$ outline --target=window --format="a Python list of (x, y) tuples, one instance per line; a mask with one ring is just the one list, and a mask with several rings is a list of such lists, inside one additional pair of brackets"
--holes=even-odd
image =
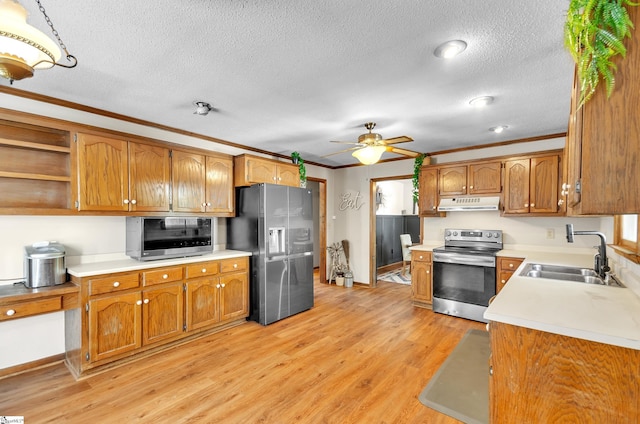
[(638, 254), (640, 253), (638, 238), (639, 218), (637, 214), (631, 214), (629, 215), (621, 215), (615, 216), (614, 223), (614, 232), (615, 236), (614, 241), (614, 249), (629, 259), (639, 262)]

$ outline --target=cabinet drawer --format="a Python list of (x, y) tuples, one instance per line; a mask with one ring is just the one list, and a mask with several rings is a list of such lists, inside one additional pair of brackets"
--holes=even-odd
[(164, 268), (145, 271), (142, 273), (142, 277), (143, 285), (147, 286), (169, 282), (178, 281), (182, 280), (183, 276), (183, 267), (179, 266), (179, 267)]
[(421, 251), (413, 250), (415, 251), (411, 251), (411, 255), (412, 261), (427, 262), (432, 262), (432, 253), (430, 252)]
[(53, 296), (55, 297), (46, 298), (30, 301), (12, 303), (12, 304), (0, 306), (0, 321), (19, 318), (62, 310), (62, 296)]
[(221, 260), (220, 263), (220, 272), (224, 273), (247, 269), (248, 260), (244, 257), (240, 258)]
[(186, 278), (196, 278), (206, 276), (214, 275), (219, 273), (219, 262), (200, 262), (202, 263), (191, 264), (186, 267)]
[(97, 278), (93, 278), (89, 280), (89, 294), (94, 295), (119, 291), (135, 288), (139, 286), (139, 273), (132, 273), (130, 274), (123, 274)]
[(500, 268), (501, 270), (510, 271), (514, 271), (522, 264), (523, 260), (524, 259), (514, 258), (503, 258), (499, 260), (500, 264)]

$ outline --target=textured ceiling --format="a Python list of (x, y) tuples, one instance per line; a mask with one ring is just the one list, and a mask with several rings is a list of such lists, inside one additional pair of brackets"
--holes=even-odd
[[(305, 160), (335, 166), (358, 163), (349, 153), (322, 158), (346, 147), (329, 140), (356, 141), (366, 121), (377, 122), (376, 131), (386, 138), (407, 135), (416, 141), (397, 146), (421, 152), (428, 152), (566, 132), (574, 65), (563, 46), (563, 27), (568, 1), (388, 0), (278, 0), (217, 0), (112, 2), (93, 0), (59, 1), (43, 0), (43, 4), (70, 52), (78, 58), (78, 66), (71, 70), (60, 68), (37, 72), (33, 78), (15, 82), (13, 87), (287, 156), (297, 149)], [(453, 39), (465, 39), (469, 48), (460, 56), (445, 61), (432, 54), (440, 43)], [(20, 0), (30, 13), (29, 23), (51, 34), (33, 0)], [(207, 101), (220, 111), (205, 116), (193, 115), (193, 101)], [(468, 100), (483, 95), (495, 96), (494, 104), (481, 110), (471, 107)], [(498, 136), (487, 129), (506, 124), (509, 128)], [(382, 159), (398, 157), (386, 152)]]

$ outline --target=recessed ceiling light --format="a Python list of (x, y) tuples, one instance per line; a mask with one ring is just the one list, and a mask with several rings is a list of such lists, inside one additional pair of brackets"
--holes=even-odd
[(450, 40), (440, 45), (435, 49), (434, 54), (436, 57), (445, 58), (451, 58), (463, 52), (467, 48), (467, 43), (461, 40)]
[(506, 129), (509, 127), (505, 125), (501, 126), (498, 126), (490, 128), (489, 131), (491, 131), (499, 134), (500, 133), (501, 133)]
[(488, 105), (492, 103), (494, 99), (492, 96), (481, 96), (483, 97), (479, 97), (472, 99), (469, 103), (469, 104), (475, 107), (483, 107)]

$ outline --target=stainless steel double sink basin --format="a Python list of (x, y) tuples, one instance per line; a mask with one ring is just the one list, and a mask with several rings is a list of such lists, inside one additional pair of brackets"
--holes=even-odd
[(524, 267), (519, 276), (551, 279), (584, 283), (588, 284), (605, 285), (616, 287), (624, 287), (617, 279), (609, 278), (607, 282), (599, 276), (593, 269), (567, 266), (540, 264), (530, 263)]

